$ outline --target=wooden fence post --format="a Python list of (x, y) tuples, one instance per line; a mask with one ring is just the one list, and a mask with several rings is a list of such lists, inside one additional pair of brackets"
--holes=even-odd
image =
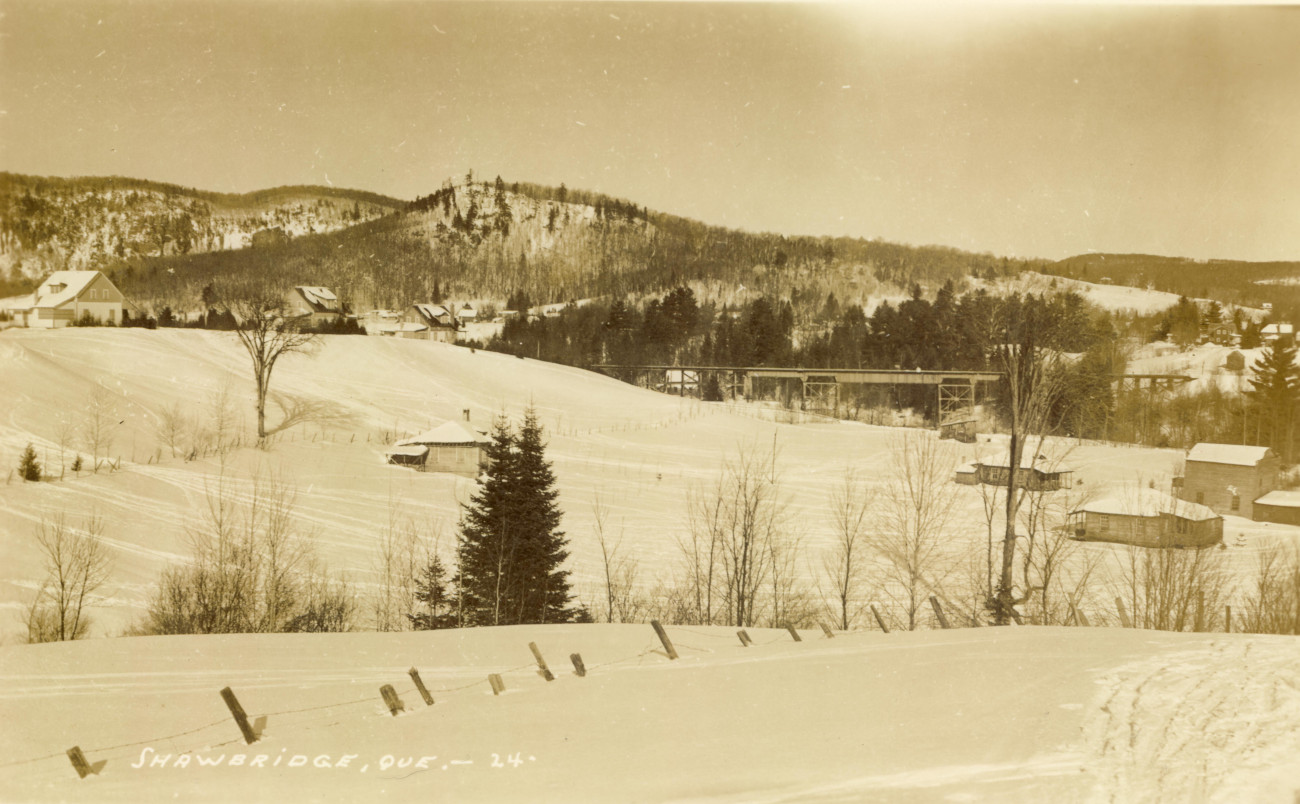
[(399, 712), (404, 711), (404, 706), (394, 688), (391, 684), (385, 684), (380, 689), (381, 694), (385, 703), (389, 709), (392, 716), (397, 716)]
[(792, 624), (787, 624), (786, 627), (787, 630), (790, 634), (795, 642), (800, 642), (802, 641), (801, 637), (795, 629)]
[(752, 641), (746, 631), (744, 629), (737, 631), (737, 635), (743, 647), (751, 647)]
[(890, 630), (884, 621), (876, 605), (873, 603), (870, 608), (878, 624), (883, 632), (887, 634), (890, 633)]
[(828, 627), (824, 622), (819, 622), (819, 625), (828, 639), (834, 639), (834, 633)]
[(570, 657), (575, 669), (575, 673), (580, 677), (585, 677), (586, 673), (586, 669), (580, 654), (574, 652)]
[(1232, 633), (1232, 608), (1230, 604), (1225, 607), (1225, 633)]
[(660, 622), (652, 619), (651, 624), (653, 628), (658, 636), (666, 651), (670, 660), (678, 659), (678, 655), (663, 627)]
[(412, 667), (408, 672), (414, 682), (417, 689), (427, 706), (433, 706), (434, 700), (422, 681), (416, 668)]
[(936, 596), (931, 595), (930, 600), (931, 604), (940, 625), (942, 629), (949, 629), (950, 627), (948, 621)]
[(505, 690), (505, 686), (501, 677), (499, 674), (491, 674), (487, 677), (492, 688), (494, 695), (498, 695)]
[(252, 744), (257, 740), (257, 736), (254, 732), (242, 707), (232, 690), (229, 686), (219, 691), (237, 724), (247, 744)]
[(78, 746), (74, 746), (66, 752), (74, 768), (82, 780), (89, 775), (94, 772), (91, 766)]
[(1115, 601), (1122, 627), (1127, 628), (1132, 628), (1133, 624), (1130, 618), (1123, 600), (1120, 596), (1116, 596)]
[(530, 642), (529, 647), (535, 658), (539, 668), (545, 680), (549, 682), (554, 680), (554, 676), (548, 667), (538, 647), (535, 642)]

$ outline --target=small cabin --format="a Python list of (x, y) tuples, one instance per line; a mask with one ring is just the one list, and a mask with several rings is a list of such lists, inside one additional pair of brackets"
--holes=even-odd
[(1194, 548), (1211, 546), (1221, 542), (1223, 533), (1223, 518), (1207, 507), (1183, 501), (1153, 489), (1139, 488), (1131, 491), (1085, 503), (1069, 514), (1070, 536), (1080, 540), (1110, 542), (1155, 548), (1171, 547)]
[[(1034, 492), (1068, 489), (1073, 486), (1073, 470), (1059, 465), (1052, 465), (1044, 456), (1028, 453), (1021, 457), (1020, 470), (1016, 473), (1017, 487)], [(1009, 481), (1010, 465), (1006, 455), (981, 459), (959, 468), (954, 477), (955, 482), (965, 485), (992, 485), (1005, 487)]]
[(1227, 355), (1223, 367), (1226, 371), (1237, 373), (1242, 373), (1245, 369), (1246, 362), (1243, 354), (1239, 351), (1234, 350)]
[(1300, 491), (1286, 491), (1276, 490), (1268, 493), (1255, 500), (1252, 505), (1251, 519), (1258, 522), (1269, 522), (1290, 525), (1300, 525)]
[(423, 472), (441, 472), (476, 478), (486, 467), (486, 448), (490, 442), (487, 437), (461, 422), (449, 421), (424, 433), (400, 441), (387, 451), (387, 461), (391, 464), (411, 467)]

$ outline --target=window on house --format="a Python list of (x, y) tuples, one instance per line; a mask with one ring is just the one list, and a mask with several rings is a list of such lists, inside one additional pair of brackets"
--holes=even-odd
[(1233, 495), (1231, 501), (1231, 511), (1240, 511), (1240, 495)]
[(1199, 492), (1199, 490), (1196, 494), (1196, 504), (1204, 504), (1204, 492)]
[(1180, 534), (1185, 534), (1189, 532), (1189, 521), (1175, 516), (1175, 531)]
[(1110, 522), (1109, 515), (1099, 514), (1096, 517), (1097, 528), (1101, 531), (1107, 531), (1110, 527)]

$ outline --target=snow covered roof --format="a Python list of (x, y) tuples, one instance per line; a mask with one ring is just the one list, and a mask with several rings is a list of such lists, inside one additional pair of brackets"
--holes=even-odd
[(1254, 505), (1267, 505), (1292, 508), (1300, 508), (1300, 491), (1284, 491), (1279, 490), (1270, 492), (1254, 501)]
[(428, 454), (428, 447), (421, 445), (398, 445), (389, 449), (387, 454), (392, 455), (399, 455), (415, 457), (422, 457)]
[(1206, 443), (1198, 443), (1189, 452), (1187, 457), (1188, 461), (1248, 466), (1254, 466), (1269, 456), (1270, 451), (1267, 447)]
[(337, 297), (329, 288), (316, 286), (298, 286), (294, 289), (318, 312), (337, 312), (339, 308)]
[(399, 446), (416, 445), (465, 445), (486, 442), (484, 437), (459, 421), (449, 421), (424, 433), (397, 442)]
[(963, 464), (956, 468), (955, 473), (960, 475), (963, 474), (975, 474), (979, 471), (977, 465), (973, 462), (969, 463)]
[(1261, 335), (1267, 336), (1287, 335), (1294, 334), (1294, 328), (1292, 324), (1286, 323), (1272, 323), (1265, 326), (1261, 329)]
[[(1058, 464), (1056, 466), (1047, 456), (1037, 455), (1027, 449), (1021, 456), (1020, 469), (1036, 469), (1041, 472), (1048, 473), (1063, 473), (1072, 472), (1072, 469)], [(1010, 464), (1008, 457), (1004, 452), (998, 455), (980, 459), (978, 463), (985, 466), (1000, 468), (1009, 468)]]
[[(57, 307), (79, 296), (96, 277), (100, 276), (100, 271), (59, 271), (54, 273), (41, 285), (36, 294), (35, 308), (50, 308)], [(62, 286), (61, 290), (56, 291), (52, 288)]]
[(477, 312), (469, 303), (464, 303), (457, 314), (460, 318), (464, 319), (477, 318)]
[(1077, 511), (1101, 514), (1131, 516), (1156, 517), (1164, 513), (1169, 513), (1183, 519), (1201, 521), (1216, 519), (1220, 516), (1206, 506), (1181, 500), (1154, 489), (1144, 488), (1128, 491), (1088, 502), (1080, 506)]

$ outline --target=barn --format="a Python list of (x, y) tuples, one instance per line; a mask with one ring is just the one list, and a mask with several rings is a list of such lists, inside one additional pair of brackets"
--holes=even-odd
[(1291, 525), (1300, 525), (1300, 491), (1288, 491), (1274, 490), (1253, 501), (1251, 518), (1255, 521), (1268, 522)]
[(461, 326), (456, 316), (446, 307), (437, 304), (417, 303), (407, 310), (402, 320), (406, 323), (423, 327), (422, 333), (417, 337), (441, 342), (454, 343)]
[(1147, 547), (1205, 547), (1220, 543), (1223, 535), (1223, 518), (1205, 506), (1183, 501), (1153, 489), (1138, 489), (1088, 502), (1070, 513), (1069, 524), (1072, 537), (1081, 540), (1111, 542)]
[(424, 472), (440, 472), (475, 477), (486, 467), (486, 447), (490, 442), (488, 438), (461, 422), (449, 421), (424, 433), (399, 441), (387, 454), (388, 462), (395, 465), (410, 466)]
[(1254, 501), (1274, 490), (1278, 487), (1279, 460), (1268, 447), (1225, 444), (1201, 443), (1194, 446), (1187, 455), (1185, 473), (1181, 480), (1180, 499), (1206, 506), (1219, 514), (1229, 514), (1251, 518)]

